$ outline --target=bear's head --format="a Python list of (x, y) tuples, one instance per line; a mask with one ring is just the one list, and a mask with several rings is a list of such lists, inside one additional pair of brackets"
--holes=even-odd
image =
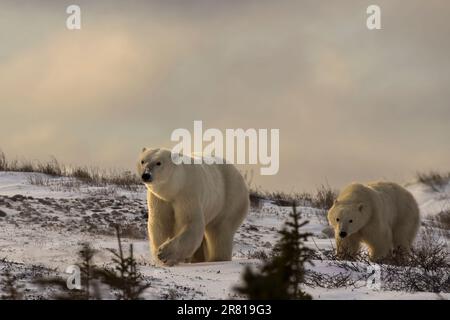
[(370, 218), (370, 206), (362, 202), (343, 202), (336, 200), (334, 204), (328, 213), (328, 219), (329, 223), (334, 229), (336, 237), (344, 238), (349, 236), (357, 232), (363, 228), (367, 223)]
[(137, 172), (142, 181), (148, 189), (158, 196), (163, 199), (169, 198), (176, 193), (178, 188), (182, 184), (180, 178), (180, 170), (176, 170), (178, 166), (174, 163), (172, 152), (170, 150), (159, 148), (155, 149), (143, 148), (137, 163)]

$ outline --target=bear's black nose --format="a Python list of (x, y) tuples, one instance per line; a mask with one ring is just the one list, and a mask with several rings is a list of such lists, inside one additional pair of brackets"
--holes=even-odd
[(149, 173), (143, 173), (141, 177), (144, 182), (151, 182), (152, 180), (152, 175)]
[(345, 238), (347, 234), (347, 233), (342, 231), (342, 232), (339, 233), (339, 235), (341, 238)]

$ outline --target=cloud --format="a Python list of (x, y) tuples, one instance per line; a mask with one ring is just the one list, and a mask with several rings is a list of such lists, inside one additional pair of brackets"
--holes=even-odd
[[(120, 32), (82, 32), (64, 33), (50, 39), (35, 49), (20, 52), (11, 59), (0, 64), (0, 92), (3, 104), (27, 111), (33, 110), (39, 112), (57, 109), (64, 109), (69, 110), (75, 108), (80, 112), (87, 110), (94, 112), (101, 112), (107, 110), (112, 102), (117, 103), (117, 99), (124, 104), (151, 85), (160, 76), (171, 57), (164, 49), (152, 51), (141, 44), (140, 40), (128, 31)], [(157, 43), (158, 39), (152, 38), (153, 43)]]
[[(216, 2), (195, 0), (135, 2), (133, 7), (119, 2), (81, 2), (84, 25), (80, 33), (63, 30), (65, 13), (52, 2), (23, 11), (11, 1), (8, 12), (16, 10), (13, 16), (37, 20), (39, 38), (27, 36), (37, 25), (25, 27), (7, 19), (0, 23), (3, 34), (9, 28), (6, 54), (0, 57), (0, 147), (22, 156), (42, 157), (52, 154), (66, 162), (133, 168), (136, 152), (143, 146), (171, 146), (169, 138), (173, 128), (192, 128), (192, 120), (203, 120), (205, 127), (226, 128), (279, 128), (281, 141), (280, 174), (273, 177), (255, 177), (255, 182), (266, 188), (290, 190), (310, 189), (326, 181), (336, 186), (356, 180), (363, 181), (381, 178), (400, 179), (408, 178), (417, 170), (448, 169), (445, 159), (450, 157), (447, 145), (450, 93), (447, 88), (450, 81), (449, 42), (450, 24), (446, 22), (450, 7), (445, 1), (409, 1), (381, 1), (383, 30), (371, 32), (365, 27), (365, 9), (370, 1), (348, 1), (323, 4), (316, 1), (226, 1)], [(11, 39), (15, 37), (28, 39), (24, 44)]]

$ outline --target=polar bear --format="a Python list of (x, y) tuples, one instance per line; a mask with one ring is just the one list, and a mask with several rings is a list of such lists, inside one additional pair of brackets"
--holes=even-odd
[(405, 252), (409, 250), (417, 234), (420, 223), (419, 209), (416, 201), (410, 192), (396, 183), (384, 182), (374, 182), (366, 185), (355, 183), (348, 186), (341, 192), (328, 213), (328, 221), (334, 229), (338, 257), (354, 257), (358, 252), (362, 241), (369, 247), (369, 256), (372, 261), (377, 261), (389, 256), (395, 248)]
[[(147, 188), (148, 218), (148, 228), (151, 252), (154, 258), (169, 266), (180, 262), (225, 261), (231, 260), (234, 234), (248, 213), (249, 205), (249, 193), (244, 179), (240, 173), (233, 165), (219, 162), (215, 164), (189, 164), (185, 162), (176, 165), (171, 150), (161, 148), (155, 149), (144, 148), (140, 154), (137, 166), (138, 173)], [(178, 155), (178, 156), (194, 158), (194, 156)]]

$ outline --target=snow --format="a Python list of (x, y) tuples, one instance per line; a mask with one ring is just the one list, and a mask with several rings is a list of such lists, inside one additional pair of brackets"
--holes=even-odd
[(443, 211), (450, 209), (450, 184), (444, 187), (441, 192), (433, 192), (430, 187), (420, 183), (416, 183), (408, 186), (409, 191), (413, 194), (417, 201), (418, 202), (421, 213), (424, 218), (429, 218)]
[[(261, 250), (269, 253), (277, 239), (277, 231), (283, 224), (291, 208), (277, 206), (266, 200), (260, 209), (252, 209), (247, 218), (236, 234), (232, 261), (224, 262), (189, 264), (185, 263), (172, 267), (156, 266), (152, 261), (146, 234), (146, 208), (144, 187), (135, 192), (123, 190), (111, 186), (97, 187), (81, 184), (74, 184), (67, 178), (54, 177), (33, 173), (0, 172), (0, 211), (7, 215), (0, 218), (0, 274), (7, 265), (14, 267), (14, 272), (22, 275), (24, 285), (29, 289), (28, 298), (49, 298), (46, 292), (33, 293), (31, 280), (42, 273), (63, 273), (68, 266), (77, 262), (76, 253), (81, 242), (90, 242), (98, 252), (94, 260), (97, 265), (109, 264), (111, 256), (105, 248), (116, 248), (117, 244), (112, 225), (117, 222), (131, 231), (123, 236), (124, 249), (132, 242), (140, 270), (151, 286), (145, 293), (145, 299), (163, 299), (169, 297), (180, 299), (219, 299), (240, 298), (232, 289), (240, 283), (243, 270), (247, 265), (258, 266), (262, 261), (248, 257)], [(439, 295), (427, 292), (413, 293), (368, 289), (363, 278), (355, 287), (332, 289), (305, 287), (306, 291), (316, 299), (429, 299), (450, 298), (450, 294)], [(450, 185), (440, 192), (435, 192), (423, 185), (414, 182), (407, 187), (418, 200), (423, 220), (430, 219), (444, 209), (449, 209)], [(334, 248), (334, 240), (327, 237), (322, 231), (327, 225), (324, 210), (301, 206), (297, 208), (308, 222), (303, 230), (314, 234), (306, 244), (313, 248)], [(307, 266), (313, 270), (332, 275), (341, 271), (326, 261), (316, 260), (313, 266)], [(34, 176), (46, 182), (41, 185), (31, 184)]]

